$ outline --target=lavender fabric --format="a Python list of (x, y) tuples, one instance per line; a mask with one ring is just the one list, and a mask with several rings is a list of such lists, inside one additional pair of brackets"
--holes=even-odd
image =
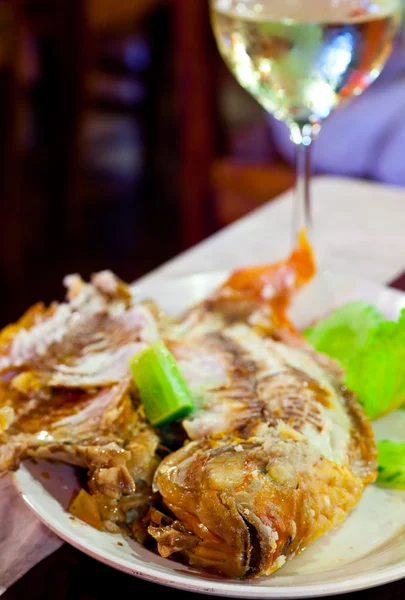
[[(313, 167), (315, 172), (320, 173), (364, 178), (405, 187), (405, 40), (401, 38), (381, 75), (362, 96), (353, 99), (330, 115), (323, 124), (321, 131), (313, 147)], [(278, 152), (287, 160), (292, 163), (294, 159), (294, 146), (290, 140), (287, 127), (270, 116), (269, 121), (271, 133)]]
[(52, 533), (40, 522), (19, 496), (9, 476), (2, 476), (0, 480), (0, 596), (16, 581), (36, 564), (59, 548), (63, 544), (62, 540)]

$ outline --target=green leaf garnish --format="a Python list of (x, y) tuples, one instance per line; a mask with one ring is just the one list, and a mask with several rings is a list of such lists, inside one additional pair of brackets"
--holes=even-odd
[(348, 359), (342, 361), (345, 368), (345, 382), (348, 388), (355, 392), (370, 419), (375, 419), (401, 406), (405, 401), (405, 319), (402, 314), (399, 322), (383, 321), (371, 331), (364, 346)]
[(324, 353), (340, 361), (345, 361), (358, 350), (364, 346), (371, 330), (382, 321), (382, 316), (374, 307), (362, 301), (354, 301), (338, 308), (325, 318), (318, 321), (316, 325), (306, 330), (304, 334), (310, 344), (314, 346), (319, 352)]
[(141, 400), (144, 406), (146, 415), (153, 426), (161, 426), (169, 422), (180, 419), (186, 416), (193, 410), (194, 406), (191, 394), (175, 359), (162, 341), (158, 341), (138, 353), (130, 359), (129, 363), (133, 378), (138, 389)]
[(405, 489), (405, 442), (396, 442), (388, 440), (384, 440), (377, 443), (378, 451), (378, 464), (378, 477), (377, 482), (387, 487), (398, 488)]
[(305, 337), (317, 350), (339, 360), (345, 371), (345, 383), (349, 389), (356, 393), (369, 419), (376, 419), (393, 410), (405, 403), (405, 308), (397, 322), (384, 320), (375, 308), (361, 301), (349, 303), (335, 310), (329, 315), (304, 332)]

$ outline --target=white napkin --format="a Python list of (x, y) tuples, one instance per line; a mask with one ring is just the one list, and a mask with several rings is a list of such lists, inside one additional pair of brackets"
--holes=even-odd
[(18, 494), (10, 477), (4, 475), (0, 480), (0, 596), (16, 581), (31, 569), (36, 564), (58, 549), (64, 542), (47, 529), (28, 508)]

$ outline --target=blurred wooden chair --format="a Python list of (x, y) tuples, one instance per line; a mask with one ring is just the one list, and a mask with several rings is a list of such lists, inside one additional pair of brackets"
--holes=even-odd
[(216, 194), (216, 218), (220, 226), (228, 225), (294, 186), (295, 176), (293, 169), (279, 159), (271, 163), (259, 163), (224, 157), (214, 161), (211, 171), (211, 180)]
[[(175, 53), (177, 68), (177, 84), (179, 103), (180, 159), (180, 199), (183, 247), (187, 247), (199, 241), (220, 227), (227, 225), (293, 186), (295, 178), (292, 168), (275, 154), (269, 159), (255, 160), (233, 156), (230, 148), (224, 145), (224, 127), (220, 109), (221, 79), (226, 71), (211, 32), (207, 0), (174, 0), (175, 22)], [(263, 116), (263, 128), (267, 124)]]

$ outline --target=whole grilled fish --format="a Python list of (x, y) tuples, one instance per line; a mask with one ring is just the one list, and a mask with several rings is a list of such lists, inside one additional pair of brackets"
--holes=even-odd
[(180, 336), (166, 339), (192, 391), (197, 407), (194, 414), (182, 423), (191, 441), (164, 459), (155, 473), (154, 485), (168, 511), (152, 511), (149, 532), (157, 541), (159, 551), (164, 557), (178, 552), (191, 564), (232, 578), (268, 576), (318, 537), (339, 524), (359, 501), (365, 488), (376, 476), (376, 450), (372, 430), (354, 396), (344, 387), (342, 373), (336, 363), (313, 351), (294, 330), (285, 313), (291, 291), (304, 283), (312, 274), (312, 258), (304, 239), (288, 261), (275, 266), (236, 274), (212, 297), (191, 311), (182, 324)]

